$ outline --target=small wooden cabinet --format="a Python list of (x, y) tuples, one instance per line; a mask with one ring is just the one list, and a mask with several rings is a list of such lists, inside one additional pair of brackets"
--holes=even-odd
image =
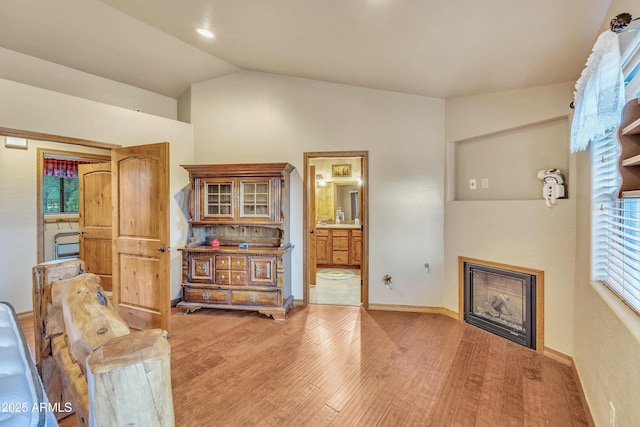
[(362, 230), (355, 228), (316, 228), (316, 264), (321, 267), (352, 267), (356, 268), (361, 265), (362, 249)]
[[(202, 308), (213, 308), (253, 310), (283, 321), (287, 311), (293, 304), (293, 297), (291, 293), (290, 264), (292, 246), (289, 242), (289, 176), (294, 167), (287, 163), (265, 164), (211, 165), (194, 165), (182, 166), (189, 172), (192, 190), (190, 228), (191, 240), (185, 248), (181, 248), (183, 261), (182, 300), (178, 305), (189, 312)], [(219, 248), (210, 247), (215, 238), (221, 243)]]

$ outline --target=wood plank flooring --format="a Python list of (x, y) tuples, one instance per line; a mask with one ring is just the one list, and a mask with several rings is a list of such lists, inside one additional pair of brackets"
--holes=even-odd
[[(557, 361), (466, 324), (442, 315), (364, 310), (358, 307), (322, 305), (312, 305), (306, 308), (294, 308), (283, 322), (275, 322), (255, 312), (203, 310), (187, 315), (174, 311), (170, 339), (172, 350), (172, 383), (176, 426), (526, 426), (588, 426), (590, 419), (581, 401), (578, 383), (571, 368)], [(76, 425), (73, 416), (62, 420), (61, 427)]]

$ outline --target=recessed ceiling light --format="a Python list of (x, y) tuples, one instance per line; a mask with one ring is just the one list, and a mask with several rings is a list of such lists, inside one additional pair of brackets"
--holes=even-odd
[(197, 31), (199, 34), (207, 38), (213, 38), (215, 37), (213, 33), (210, 31), (204, 28), (198, 28)]

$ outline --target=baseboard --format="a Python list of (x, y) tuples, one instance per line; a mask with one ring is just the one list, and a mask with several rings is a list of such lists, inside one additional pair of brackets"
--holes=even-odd
[(28, 317), (33, 317), (33, 311), (25, 311), (27, 312), (16, 313), (16, 317), (19, 319), (30, 318)]
[(369, 304), (368, 309), (371, 310), (388, 311), (411, 312), (421, 313), (436, 314), (441, 314), (453, 318), (457, 320), (459, 319), (458, 313), (444, 307), (418, 306), (399, 305), (379, 304)]
[(574, 366), (573, 358), (563, 353), (545, 346), (542, 352), (544, 356), (547, 356), (567, 366)]
[(293, 306), (298, 307), (303, 307), (304, 305), (304, 301), (301, 299), (294, 299), (293, 302)]
[(572, 359), (571, 367), (574, 374), (577, 379), (578, 383), (577, 385), (578, 387), (581, 402), (586, 411), (587, 419), (589, 427), (596, 427), (595, 423), (592, 416), (588, 402), (585, 395), (584, 390), (580, 376)]
[(587, 420), (590, 427), (595, 427), (595, 424), (586, 397), (580, 376), (576, 368), (575, 363), (573, 358), (561, 352), (545, 347), (543, 353), (543, 355), (551, 358), (565, 365), (570, 367), (577, 380), (577, 386), (579, 393), (581, 402), (586, 412)]

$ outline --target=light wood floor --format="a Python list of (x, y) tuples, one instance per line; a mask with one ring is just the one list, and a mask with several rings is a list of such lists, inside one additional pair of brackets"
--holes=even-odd
[[(172, 382), (176, 426), (327, 426), (526, 426), (589, 426), (589, 418), (581, 402), (579, 386), (571, 368), (557, 361), (461, 322), (442, 315), (376, 311), (347, 306), (312, 305), (306, 308), (294, 308), (284, 323), (275, 322), (256, 313), (204, 310), (187, 315), (173, 311), (170, 341), (172, 348)], [(76, 425), (72, 415), (61, 422), (62, 427)]]

